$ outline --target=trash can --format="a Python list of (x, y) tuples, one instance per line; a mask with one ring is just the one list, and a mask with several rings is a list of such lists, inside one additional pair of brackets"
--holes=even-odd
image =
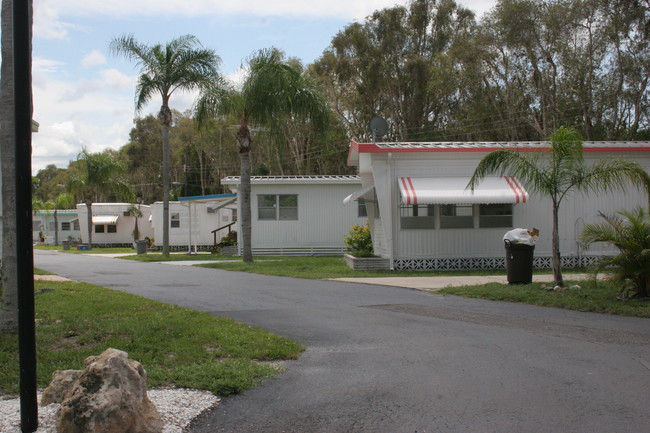
[(509, 284), (528, 284), (532, 282), (533, 259), (534, 245), (520, 244), (511, 242), (511, 240), (504, 240), (506, 253), (506, 263), (507, 279)]
[(68, 240), (63, 240), (62, 242), (63, 246), (63, 250), (70, 250), (70, 241)]
[(146, 254), (147, 250), (147, 243), (149, 243), (145, 240), (136, 240), (136, 251), (138, 255), (142, 254)]

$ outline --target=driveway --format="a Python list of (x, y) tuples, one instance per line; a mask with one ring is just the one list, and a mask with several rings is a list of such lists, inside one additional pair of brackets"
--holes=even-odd
[(299, 360), (286, 363), (287, 371), (259, 387), (224, 400), (222, 404), (193, 422), (190, 432), (410, 432), (644, 432), (650, 424), (647, 402), (650, 385), (650, 321), (514, 304), (457, 298), (398, 287), (330, 281), (305, 280), (67, 254), (48, 251), (35, 251), (36, 266), (75, 280), (86, 281), (260, 326), (305, 344), (308, 348)]

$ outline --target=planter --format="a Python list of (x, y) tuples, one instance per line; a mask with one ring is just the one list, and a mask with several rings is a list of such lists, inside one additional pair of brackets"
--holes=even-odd
[(224, 246), (220, 247), (220, 255), (223, 256), (237, 256), (238, 254), (238, 249), (237, 245), (233, 245), (231, 246)]
[(376, 257), (355, 257), (345, 253), (344, 258), (347, 266), (354, 270), (368, 270), (372, 271), (377, 270), (390, 270), (390, 262), (388, 258)]

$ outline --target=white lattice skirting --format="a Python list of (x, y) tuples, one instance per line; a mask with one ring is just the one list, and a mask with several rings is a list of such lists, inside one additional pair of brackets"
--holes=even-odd
[[(505, 269), (505, 257), (499, 258), (457, 258), (435, 259), (395, 259), (394, 264), (394, 270), (463, 270), (486, 269)], [(595, 265), (602, 258), (598, 256), (568, 256), (561, 258), (562, 266), (568, 268), (589, 267)], [(551, 268), (551, 257), (534, 257), (533, 262), (534, 268)]]

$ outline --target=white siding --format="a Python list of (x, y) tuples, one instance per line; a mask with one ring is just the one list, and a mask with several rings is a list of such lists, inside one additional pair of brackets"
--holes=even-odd
[[(398, 178), (404, 176), (418, 177), (471, 176), (479, 160), (485, 156), (484, 152), (419, 152), (415, 153), (371, 154), (372, 160), (371, 169), (381, 208), (381, 221), (375, 222), (372, 232), (377, 244), (376, 253), (390, 258), (390, 238), (393, 238), (393, 258), (437, 258), (500, 257), (505, 255), (502, 237), (510, 228), (475, 229), (420, 229), (402, 230), (400, 226)], [(631, 186), (622, 191), (586, 195), (576, 194), (565, 198), (560, 207), (560, 243), (562, 255), (578, 255), (584, 253), (579, 242), (579, 236), (585, 223), (603, 222), (597, 213), (601, 211), (610, 215), (617, 210), (649, 205), (646, 193)], [(536, 245), (535, 256), (551, 256), (552, 213), (550, 200), (530, 192), (529, 202), (513, 206), (513, 228), (539, 228), (540, 238)], [(650, 170), (650, 156), (645, 152), (621, 152), (618, 156), (635, 160)], [(586, 152), (585, 157), (587, 163), (612, 156), (609, 152)], [(597, 254), (613, 250), (602, 245), (596, 245), (590, 249), (589, 254)]]

